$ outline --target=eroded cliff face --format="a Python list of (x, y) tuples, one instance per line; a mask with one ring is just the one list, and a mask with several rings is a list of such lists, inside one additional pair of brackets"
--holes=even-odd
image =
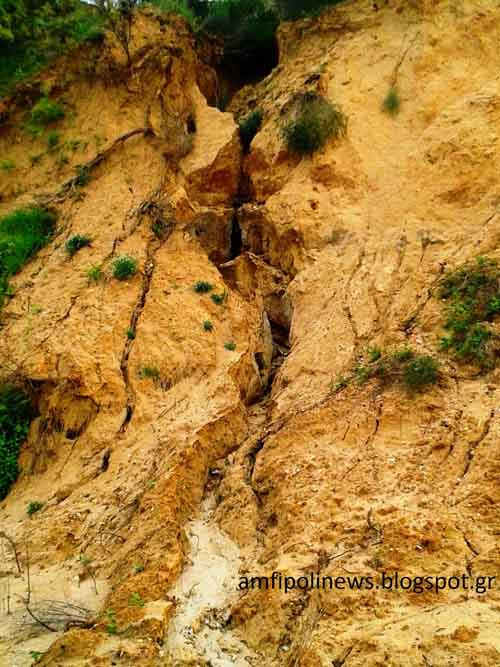
[[(442, 575), (496, 576), (499, 568), (499, 373), (457, 363), (439, 349), (444, 314), (434, 289), (444, 272), (480, 255), (499, 259), (500, 8), (496, 2), (464, 2), (346, 3), (321, 15), (280, 28), (280, 65), (258, 85), (240, 91), (224, 114), (213, 106), (218, 94), (215, 73), (201, 60), (187, 27), (178, 19), (139, 15), (133, 25), (130, 68), (112, 37), (92, 55), (92, 74), (56, 68), (44, 81), (73, 111), (60, 126), (64, 141), (84, 137), (89, 142), (58, 165), (50, 154), (29, 167), (29, 155), (42, 149), (29, 144), (20, 129), (23, 103), (12, 103), (0, 135), (0, 147), (21, 166), (2, 180), (2, 213), (39, 198), (59, 213), (56, 238), (13, 281), (15, 295), (2, 310), (1, 365), (36, 386), (39, 413), (21, 454), (22, 475), (0, 507), (1, 530), (19, 547), (21, 575), (10, 542), (4, 538), (1, 591), (15, 613), (2, 616), (2, 665), (27, 665), (31, 650), (44, 652), (40, 665), (281, 665), (302, 667), (400, 665), (500, 665), (498, 587), (483, 594), (461, 589), (419, 593), (375, 590), (238, 591), (239, 576), (302, 575)], [(385, 387), (375, 380), (337, 390), (336, 379), (349, 371), (368, 347), (406, 346), (441, 359), (440, 383), (424, 392), (408, 393), (399, 383)], [(348, 118), (348, 133), (309, 159), (287, 153), (279, 133), (291, 98), (304, 90), (319, 92), (341, 106)], [(70, 628), (47, 614), (47, 600), (78, 604), (90, 610), (87, 627)], [(264, 110), (264, 122), (247, 155), (242, 154), (235, 118), (256, 107)], [(110, 277), (111, 261), (124, 253), (139, 259), (140, 273), (124, 283)], [(382, 100), (395, 81), (401, 98), (401, 111), (394, 119), (381, 111)], [(91, 235), (92, 244), (70, 259), (63, 244), (75, 232)], [(32, 586), (30, 606), (58, 635), (28, 617), (16, 595), (26, 597), (28, 569)], [(75, 185), (73, 166), (91, 161), (87, 186)], [(104, 267), (104, 280), (90, 283), (85, 270), (96, 263)], [(33, 518), (25, 516), (28, 501), (45, 503)], [(213, 284), (206, 295), (192, 289), (198, 280)]]

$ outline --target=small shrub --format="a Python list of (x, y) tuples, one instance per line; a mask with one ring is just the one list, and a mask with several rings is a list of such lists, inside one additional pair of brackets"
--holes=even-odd
[(47, 138), (47, 147), (51, 150), (55, 148), (59, 143), (60, 141), (60, 137), (59, 133), (55, 131), (52, 131), (48, 133)]
[(414, 357), (414, 353), (412, 349), (406, 346), (396, 351), (393, 354), (394, 359), (401, 362), (407, 361), (413, 358)]
[(36, 665), (39, 662), (43, 655), (43, 653), (39, 651), (31, 650), (29, 653), (31, 658), (33, 661), (32, 665)]
[(407, 387), (413, 390), (419, 390), (428, 385), (435, 384), (438, 380), (438, 363), (433, 357), (426, 355), (419, 355), (408, 361), (404, 368), (404, 381)]
[(70, 237), (67, 241), (65, 245), (66, 250), (71, 257), (81, 249), (90, 245), (91, 243), (91, 238), (87, 236), (77, 234)]
[(41, 153), (39, 154), (35, 154), (30, 156), (30, 163), (33, 167), (34, 166), (39, 163), (42, 159), (44, 155), (45, 154)]
[(29, 116), (29, 120), (26, 128), (34, 134), (40, 134), (42, 130), (50, 124), (64, 118), (65, 114), (62, 106), (57, 103), (52, 101), (47, 97), (42, 97), (32, 108)]
[(202, 24), (202, 29), (208, 33), (217, 35), (223, 40), (224, 52), (228, 63), (245, 66), (250, 61), (268, 61), (275, 48), (276, 39), (275, 34), (279, 22), (279, 18), (273, 6), (264, 0), (220, 0), (208, 3), (208, 14)]
[(263, 113), (261, 109), (255, 109), (242, 120), (239, 124), (239, 131), (244, 153), (248, 153), (252, 140), (260, 129), (262, 124), (263, 117)]
[(132, 592), (129, 598), (129, 606), (142, 608), (145, 604), (144, 600), (139, 593), (135, 592)]
[(49, 241), (55, 224), (55, 215), (44, 209), (36, 208), (20, 209), (0, 219), (0, 306), (8, 290), (8, 278), (18, 272), (31, 257)]
[(115, 259), (112, 265), (112, 271), (113, 277), (119, 280), (126, 280), (136, 274), (138, 266), (137, 260), (127, 255), (123, 255)]
[(368, 353), (369, 361), (372, 363), (380, 359), (382, 355), (382, 352), (380, 348), (376, 347), (369, 347), (368, 349)]
[(224, 344), (224, 348), (229, 351), (233, 351), (236, 350), (236, 344), (233, 342), (227, 342)]
[(330, 138), (345, 136), (347, 129), (347, 120), (340, 108), (319, 95), (312, 93), (305, 93), (297, 103), (297, 109), (294, 118), (283, 128), (282, 133), (289, 151), (302, 155), (312, 154), (323, 147)]
[(43, 508), (43, 503), (42, 503), (38, 501), (31, 501), (28, 505), (26, 510), (28, 515), (32, 515), (37, 512)]
[(348, 387), (349, 382), (349, 378), (348, 378), (344, 376), (339, 376), (335, 382), (333, 383), (332, 387), (331, 387), (334, 392), (337, 393)]
[(225, 301), (227, 295), (225, 292), (222, 294), (217, 294), (215, 293), (210, 296), (211, 300), (217, 305), (222, 305)]
[(155, 220), (151, 225), (151, 229), (153, 233), (158, 239), (162, 240), (166, 238), (168, 234), (170, 227), (166, 222), (159, 220)]
[(93, 282), (97, 282), (103, 278), (104, 274), (102, 268), (98, 265), (91, 265), (88, 269), (86, 274), (89, 281)]
[(107, 621), (105, 626), (105, 630), (108, 634), (113, 635), (117, 634), (118, 630), (116, 616), (115, 611), (109, 608), (106, 612)]
[(15, 163), (13, 160), (9, 159), (4, 159), (0, 160), (0, 170), (3, 171), (8, 172), (12, 171), (15, 167)]
[(470, 262), (446, 275), (439, 285), (438, 297), (445, 302), (445, 329), (450, 333), (441, 340), (442, 349), (453, 352), (457, 358), (477, 364), (483, 368), (489, 368), (495, 364), (495, 352), (492, 345), (494, 337), (488, 325), (500, 312), (500, 271), (497, 262), (480, 257), (474, 262)]
[(144, 571), (145, 567), (142, 563), (135, 563), (133, 567), (134, 573), (136, 574), (140, 573)]
[(382, 107), (383, 111), (393, 116), (397, 115), (400, 109), (401, 101), (396, 87), (392, 86), (383, 101)]
[(439, 379), (439, 365), (436, 359), (428, 355), (417, 354), (407, 346), (389, 353), (385, 353), (378, 348), (369, 348), (367, 354), (368, 358), (365, 363), (361, 363), (354, 367), (351, 375), (347, 377), (342, 376), (333, 387), (334, 392), (338, 392), (346, 388), (352, 380), (356, 380), (358, 384), (363, 384), (372, 379), (377, 379), (384, 385), (403, 383), (409, 390), (419, 391), (430, 385), (437, 383)]
[(156, 7), (161, 11), (167, 13), (175, 13), (181, 15), (189, 24), (193, 28), (197, 26), (198, 22), (196, 15), (190, 8), (189, 3), (185, 0), (149, 0), (149, 4), (150, 4)]
[(213, 331), (213, 323), (209, 320), (205, 320), (203, 323), (203, 328), (204, 330), (209, 332)]
[(157, 367), (151, 366), (145, 366), (140, 369), (138, 374), (141, 379), (148, 379), (159, 380), (160, 376), (160, 372)]
[(79, 165), (75, 169), (77, 174), (74, 180), (75, 185), (78, 187), (85, 187), (90, 181), (90, 172), (88, 167)]
[(194, 291), (198, 293), (206, 293), (210, 292), (214, 288), (212, 284), (206, 281), (199, 281), (195, 283), (194, 287)]
[(92, 561), (92, 558), (91, 558), (85, 554), (80, 554), (79, 559), (80, 563), (85, 566), (89, 566)]
[(126, 336), (128, 340), (134, 340), (136, 336), (134, 331), (132, 328), (128, 328), (126, 331)]
[(17, 478), (19, 473), (18, 458), (21, 446), (28, 433), (30, 423), (35, 414), (33, 407), (29, 398), (24, 392), (14, 387), (6, 386), (0, 388), (0, 501), (7, 496), (11, 486)]

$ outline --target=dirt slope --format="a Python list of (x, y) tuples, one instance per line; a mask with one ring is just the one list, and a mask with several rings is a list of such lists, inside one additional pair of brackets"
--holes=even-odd
[[(88, 139), (60, 165), (50, 153), (30, 168), (29, 155), (43, 149), (22, 134), (22, 103), (13, 105), (0, 131), (0, 151), (17, 163), (14, 172), (1, 175), (2, 213), (39, 197), (59, 212), (57, 236), (14, 280), (15, 295), (1, 312), (0, 364), (36, 385), (40, 411), (21, 454), (22, 475), (0, 507), (0, 528), (19, 547), (22, 575), (6, 538), (0, 573), (0, 665), (31, 665), (30, 651), (45, 652), (38, 664), (79, 667), (83, 665), (373, 667), (377, 666), (492, 667), (500, 664), (500, 598), (497, 586), (483, 594), (464, 589), (422, 592), (370, 590), (238, 591), (239, 576), (372, 575), (397, 571), (403, 576), (497, 576), (499, 568), (500, 432), (498, 369), (483, 373), (438, 350), (444, 315), (434, 289), (444, 272), (480, 255), (500, 260), (500, 78), (500, 7), (494, 2), (348, 2), (317, 17), (281, 27), (279, 65), (263, 82), (238, 92), (226, 113), (216, 110), (217, 81), (181, 20), (144, 14), (134, 21), (130, 69), (111, 37), (92, 56), (92, 73), (68, 68), (46, 76), (45, 83), (70, 111), (58, 129), (65, 140)], [(348, 118), (348, 134), (310, 158), (292, 157), (285, 149), (279, 132), (291, 97), (305, 90), (319, 92), (341, 106)], [(383, 386), (374, 380), (335, 391), (336, 378), (347, 374), (368, 347), (406, 346), (440, 359), (440, 383), (424, 392), (410, 393), (398, 384)], [(63, 629), (64, 621), (47, 623), (57, 634), (29, 619), (18, 596), (26, 596), (29, 568), (33, 611), (43, 617), (50, 599), (88, 608), (88, 627)], [(257, 106), (264, 110), (264, 125), (243, 157), (234, 118)], [(125, 253), (139, 260), (139, 274), (122, 283), (110, 277), (112, 259)], [(76, 164), (90, 160), (101, 155), (85, 188), (70, 182)], [(91, 235), (92, 244), (69, 259), (63, 244), (74, 232)], [(382, 101), (395, 80), (402, 101), (399, 115), (382, 113)], [(222, 304), (192, 289), (200, 279), (211, 283)], [(85, 270), (102, 263), (105, 279), (91, 284)], [(34, 500), (45, 503), (41, 511), (27, 518), (25, 505)], [(234, 230), (241, 230), (242, 247), (234, 248)]]

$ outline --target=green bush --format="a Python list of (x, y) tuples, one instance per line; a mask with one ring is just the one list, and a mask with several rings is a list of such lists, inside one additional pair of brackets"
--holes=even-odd
[(209, 320), (205, 320), (203, 323), (203, 328), (204, 330), (209, 332), (213, 331), (213, 323)]
[(105, 625), (105, 629), (108, 634), (113, 635), (118, 634), (118, 629), (116, 615), (113, 609), (107, 609), (106, 612), (106, 617), (107, 621)]
[(475, 363), (484, 368), (492, 367), (495, 363), (495, 355), (490, 346), (493, 336), (488, 324), (500, 313), (500, 270), (497, 262), (480, 257), (474, 262), (470, 262), (446, 275), (441, 282), (438, 289), (438, 297), (445, 302), (445, 329), (450, 333), (441, 340), (442, 349), (453, 352), (460, 359)]
[(342, 376), (333, 384), (332, 388), (335, 393), (345, 389), (353, 379), (359, 384), (364, 384), (372, 379), (377, 379), (384, 385), (403, 383), (410, 391), (419, 391), (438, 382), (439, 378), (439, 365), (436, 359), (428, 355), (418, 354), (408, 347), (404, 347), (390, 352), (384, 352), (378, 348), (368, 348), (365, 361), (356, 365), (350, 376)]
[(61, 105), (56, 102), (51, 101), (48, 97), (42, 97), (33, 107), (30, 112), (28, 127), (38, 131), (39, 128), (43, 128), (65, 117), (65, 113)]
[(77, 234), (70, 237), (67, 241), (65, 245), (66, 250), (70, 256), (72, 256), (81, 249), (90, 245), (91, 243), (91, 238), (87, 236)]
[(224, 348), (229, 351), (233, 351), (236, 350), (236, 344), (233, 342), (227, 342), (224, 344)]
[(74, 182), (77, 187), (83, 187), (87, 185), (90, 181), (90, 172), (87, 166), (79, 165), (75, 167), (76, 172), (76, 176)]
[(160, 376), (160, 372), (158, 368), (154, 366), (144, 366), (139, 370), (138, 374), (141, 379), (148, 379), (159, 380)]
[(399, 95), (397, 89), (393, 86), (392, 86), (384, 99), (382, 106), (383, 111), (391, 115), (395, 116), (399, 112), (401, 103)]
[(9, 94), (17, 83), (26, 78), (35, 74), (55, 57), (84, 41), (95, 41), (102, 38), (104, 18), (93, 7), (78, 0), (1, 0), (0, 5), (0, 97)]
[(216, 305), (222, 305), (225, 301), (227, 295), (225, 292), (222, 294), (212, 294), (210, 298)]
[(302, 155), (312, 154), (323, 147), (330, 138), (345, 136), (347, 129), (347, 120), (340, 108), (322, 97), (314, 93), (306, 93), (297, 100), (295, 117), (285, 125), (282, 132), (288, 148), (292, 152)]
[(162, 240), (166, 238), (170, 229), (170, 225), (162, 220), (155, 220), (151, 225), (151, 229), (153, 233), (158, 239)]
[(97, 282), (103, 278), (104, 274), (102, 268), (98, 265), (91, 265), (88, 269), (86, 273), (88, 280), (92, 282)]
[(137, 260), (127, 255), (123, 255), (115, 259), (112, 265), (112, 271), (113, 277), (119, 280), (125, 280), (135, 275), (137, 271), (138, 265)]
[(291, 20), (306, 16), (316, 15), (328, 6), (338, 4), (343, 0), (276, 0), (282, 17), (287, 20)]
[(126, 331), (126, 336), (128, 340), (134, 340), (136, 336), (135, 332), (132, 328), (128, 328)]
[(0, 389), (0, 501), (7, 496), (11, 486), (15, 481), (19, 473), (18, 460), (20, 448), (28, 433), (30, 423), (35, 414), (34, 408), (27, 394), (15, 387), (5, 386)]
[(47, 138), (47, 146), (49, 150), (51, 150), (56, 147), (59, 143), (60, 141), (60, 137), (59, 133), (55, 131), (52, 131), (48, 133)]
[(435, 384), (438, 380), (439, 370), (438, 362), (433, 357), (426, 355), (418, 355), (407, 363), (404, 368), (404, 381), (407, 387), (414, 390), (419, 390), (428, 385)]
[(194, 286), (194, 291), (198, 293), (207, 293), (213, 290), (213, 285), (210, 283), (206, 281), (197, 281)]
[(239, 131), (244, 153), (248, 153), (252, 141), (255, 136), (261, 127), (263, 118), (263, 113), (261, 109), (255, 109), (242, 120), (239, 124)]
[(208, 15), (202, 23), (202, 28), (205, 32), (220, 36), (224, 43), (224, 53), (228, 62), (234, 62), (238, 61), (240, 65), (253, 61), (266, 60), (275, 49), (276, 39), (275, 34), (279, 22), (279, 18), (272, 5), (264, 0), (218, 0), (208, 3)]
[(181, 15), (192, 27), (196, 27), (198, 23), (196, 15), (190, 8), (185, 0), (149, 0), (148, 4), (156, 7), (163, 12), (168, 13), (175, 13)]
[(8, 290), (8, 278), (18, 272), (30, 258), (48, 242), (54, 229), (55, 221), (55, 215), (44, 209), (36, 208), (20, 209), (0, 219), (0, 306)]
[(43, 503), (42, 503), (38, 501), (32, 501), (28, 504), (27, 509), (27, 514), (31, 516), (43, 508)]

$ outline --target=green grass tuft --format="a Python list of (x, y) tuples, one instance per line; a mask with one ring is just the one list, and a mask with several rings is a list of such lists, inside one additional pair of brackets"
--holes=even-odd
[(395, 86), (392, 86), (384, 99), (382, 106), (383, 111), (393, 116), (397, 115), (400, 111), (401, 101), (397, 90)]
[(27, 514), (31, 516), (43, 508), (43, 503), (42, 503), (38, 501), (32, 501), (28, 504), (27, 509)]
[(81, 249), (85, 247), (90, 246), (91, 242), (91, 238), (87, 236), (77, 234), (70, 237), (67, 241), (65, 245), (66, 250), (71, 257)]
[(88, 167), (80, 165), (75, 167), (76, 172), (76, 176), (74, 182), (77, 187), (83, 187), (87, 185), (90, 181), (90, 172)]
[(438, 297), (445, 302), (445, 322), (444, 326), (449, 334), (441, 339), (441, 349), (454, 353), (457, 358), (474, 363), (485, 369), (494, 366), (496, 361), (495, 346), (495, 338), (488, 324), (500, 314), (500, 270), (497, 262), (480, 257), (447, 274), (440, 283), (438, 290)]
[(223, 305), (225, 301), (227, 296), (226, 292), (225, 292), (221, 294), (218, 294), (215, 293), (210, 296), (211, 300), (217, 305)]
[(207, 293), (214, 289), (213, 285), (210, 283), (206, 281), (197, 281), (194, 286), (193, 290), (197, 293)]
[(322, 148), (330, 138), (345, 136), (347, 129), (347, 119), (341, 109), (324, 98), (314, 93), (305, 93), (298, 102), (295, 117), (284, 126), (282, 133), (289, 151), (302, 155), (310, 155)]
[(114, 635), (118, 634), (118, 629), (115, 611), (111, 609), (106, 609), (106, 617), (107, 621), (105, 625), (105, 630), (107, 634)]
[(138, 374), (141, 379), (148, 379), (159, 380), (160, 376), (160, 372), (158, 368), (154, 366), (144, 366), (139, 370)]
[(0, 306), (8, 292), (8, 278), (20, 270), (29, 259), (49, 241), (55, 225), (55, 215), (44, 209), (36, 208), (20, 209), (0, 219)]
[(47, 146), (49, 150), (53, 149), (59, 144), (60, 140), (60, 135), (58, 132), (54, 131), (50, 131), (47, 136)]
[(15, 481), (19, 473), (18, 457), (21, 446), (28, 433), (30, 423), (35, 414), (33, 406), (28, 396), (22, 390), (9, 386), (0, 387), (0, 500), (4, 499), (7, 495), (11, 486)]
[(421, 391), (429, 386), (437, 383), (439, 379), (439, 366), (438, 361), (429, 355), (419, 354), (406, 347), (389, 352), (385, 352), (377, 348), (368, 348), (366, 361), (359, 363), (354, 367), (350, 376), (340, 376), (331, 389), (336, 393), (343, 390), (354, 380), (361, 386), (372, 379), (376, 379), (384, 385), (400, 383), (413, 392)]
[(439, 372), (439, 366), (437, 361), (433, 357), (426, 355), (419, 355), (408, 361), (404, 368), (404, 382), (409, 389), (415, 390), (419, 390), (429, 385), (435, 384), (438, 380)]
[(119, 280), (123, 281), (134, 276), (137, 272), (138, 264), (137, 260), (127, 255), (123, 255), (115, 259), (112, 265), (112, 273), (113, 277)]
[(32, 134), (36, 135), (40, 134), (47, 126), (64, 118), (65, 114), (63, 107), (56, 102), (51, 101), (48, 97), (42, 97), (31, 109), (26, 127)]
[(89, 281), (92, 282), (98, 282), (104, 277), (104, 273), (102, 269), (99, 265), (91, 265), (87, 270), (86, 274)]

